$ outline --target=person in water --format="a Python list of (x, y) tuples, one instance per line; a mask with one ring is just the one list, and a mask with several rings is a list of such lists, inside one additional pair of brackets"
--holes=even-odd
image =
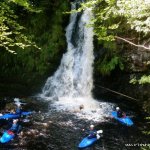
[(118, 118), (122, 118), (126, 117), (125, 113), (118, 107), (116, 107), (117, 115)]
[(17, 134), (21, 131), (21, 126), (19, 122), (19, 119), (14, 119), (11, 127), (9, 130)]

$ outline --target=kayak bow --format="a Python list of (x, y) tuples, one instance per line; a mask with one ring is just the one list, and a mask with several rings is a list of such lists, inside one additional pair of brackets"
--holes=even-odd
[(87, 137), (83, 139), (78, 146), (78, 148), (82, 149), (92, 146), (97, 140), (97, 138), (92, 138), (90, 139)]
[(130, 119), (132, 118), (127, 117), (129, 116), (123, 117), (121, 118), (117, 117), (117, 113), (118, 112), (114, 111), (112, 113), (113, 118), (120, 122), (121, 123), (128, 126), (132, 126), (134, 124), (132, 120)]
[(5, 143), (10, 142), (13, 138), (14, 140), (15, 135), (11, 130), (7, 130), (7, 132), (6, 130), (0, 139), (1, 144), (2, 143)]
[(21, 112), (21, 115), (20, 114), (14, 113), (8, 113), (1, 116), (0, 115), (0, 119), (17, 119), (21, 117), (22, 114), (24, 116), (31, 115), (33, 113), (31, 112)]

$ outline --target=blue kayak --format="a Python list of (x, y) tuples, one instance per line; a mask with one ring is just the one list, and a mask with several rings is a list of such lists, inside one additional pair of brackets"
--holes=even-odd
[(10, 130), (7, 131), (6, 130), (0, 139), (1, 144), (2, 143), (5, 143), (10, 142), (13, 138), (14, 140), (15, 134), (16, 133), (14, 133)]
[(20, 117), (20, 115), (19, 114), (9, 113), (7, 114), (2, 115), (4, 116), (0, 116), (0, 119), (16, 119)]
[(31, 112), (22, 112), (21, 115), (25, 116), (30, 115), (33, 113)]
[(117, 113), (118, 112), (114, 111), (112, 113), (113, 118), (114, 118), (121, 123), (128, 126), (132, 126), (134, 123), (133, 122), (128, 116), (124, 117), (121, 118), (117, 117)]
[[(13, 113), (9, 113), (5, 114), (1, 116), (0, 115), (0, 119), (17, 119), (21, 117), (20, 114), (15, 113), (17, 114)], [(31, 115), (33, 113), (31, 112), (21, 112), (21, 115), (27, 116), (25, 115)]]
[(95, 136), (95, 138), (90, 138), (86, 137), (79, 143), (78, 147), (79, 149), (83, 149), (91, 146), (98, 140)]

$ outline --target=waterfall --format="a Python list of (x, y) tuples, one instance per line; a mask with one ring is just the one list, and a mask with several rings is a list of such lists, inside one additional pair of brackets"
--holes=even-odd
[[(91, 93), (93, 86), (93, 67), (92, 67), (94, 59), (93, 52), (93, 27), (89, 26), (92, 17), (92, 13), (90, 9), (86, 9), (81, 13), (72, 13), (70, 17), (70, 22), (66, 29), (67, 48), (67, 52), (63, 56), (60, 65), (54, 75), (48, 78), (44, 86), (40, 97), (44, 99), (50, 100), (54, 103), (52, 105), (57, 109), (66, 109), (74, 113), (81, 105), (84, 106), (84, 110), (77, 115), (88, 118), (86, 119), (91, 119), (100, 121), (107, 114), (112, 110), (112, 106), (107, 103), (103, 102), (99, 102), (93, 99)], [(78, 1), (76, 0), (72, 5), (72, 10), (78, 8)]]
[[(93, 70), (92, 66), (94, 57), (93, 56), (93, 27), (86, 27), (89, 25), (92, 15), (91, 11), (87, 9), (83, 13), (83, 14), (79, 13), (75, 13), (71, 14), (70, 21), (70, 22), (66, 30), (66, 36), (68, 47), (67, 46), (67, 51), (63, 56), (61, 63), (58, 69), (52, 77), (49, 77), (42, 91), (42, 96), (47, 97), (91, 97), (91, 92), (93, 85), (93, 80), (92, 73), (93, 75)], [(72, 9), (74, 9), (77, 7), (77, 3), (73, 3), (72, 5)]]

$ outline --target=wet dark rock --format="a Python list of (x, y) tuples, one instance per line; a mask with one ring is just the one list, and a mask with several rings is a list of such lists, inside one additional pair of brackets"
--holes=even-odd
[(149, 70), (150, 66), (149, 62), (150, 58), (150, 52), (145, 50), (140, 49), (142, 48), (133, 49), (127, 48), (129, 49), (125, 50), (124, 54), (123, 54), (125, 58), (126, 56), (126, 63), (125, 67), (126, 71), (135, 72), (144, 72)]

